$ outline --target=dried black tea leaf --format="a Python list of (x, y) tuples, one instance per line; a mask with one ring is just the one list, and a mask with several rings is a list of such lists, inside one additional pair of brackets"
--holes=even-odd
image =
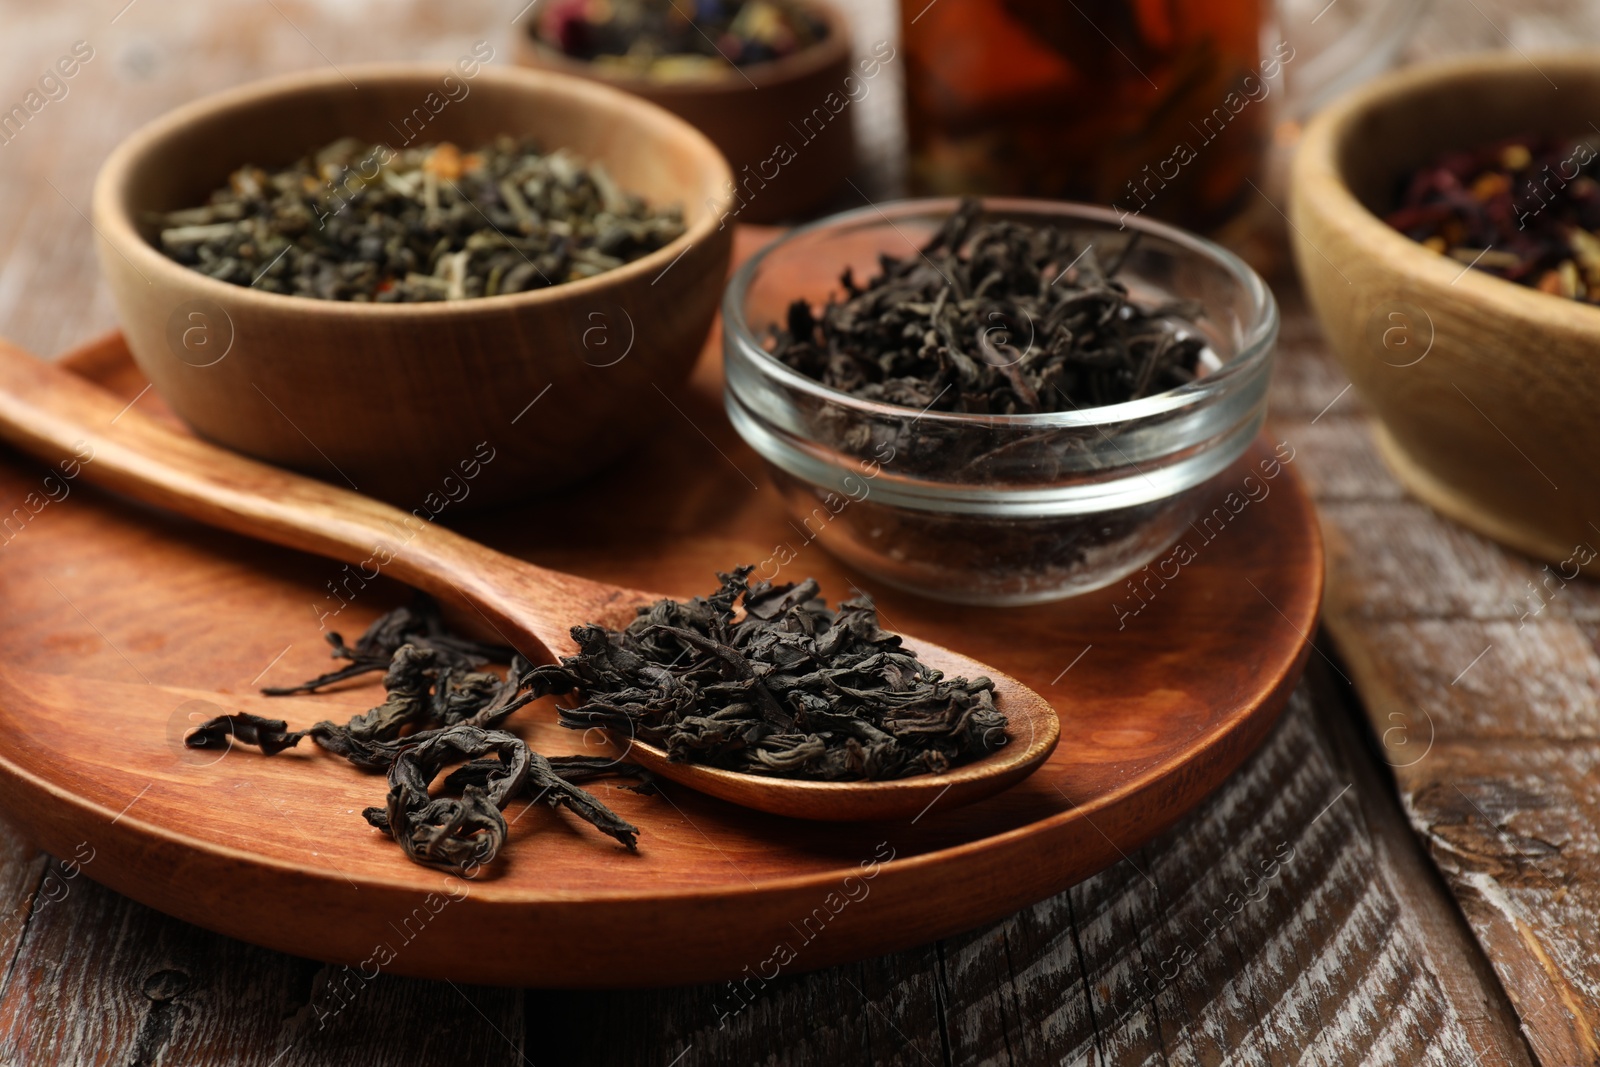
[(524, 784), (523, 793), (536, 802), (542, 799), (552, 807), (562, 806), (578, 815), (597, 829), (613, 837), (630, 849), (636, 848), (638, 830), (617, 816), (602, 804), (591, 794), (571, 782), (557, 770), (552, 762), (534, 752), (531, 759), (529, 774)]
[(564, 150), (543, 154), (532, 144), (504, 136), (469, 153), (448, 142), (395, 149), (346, 137), (285, 168), (271, 173), (257, 166), (243, 166), (204, 205), (151, 216), (159, 248), (174, 260), (218, 280), (277, 293), (332, 300), (396, 302), (455, 300), (519, 292), (595, 276), (667, 246), (685, 231), (679, 209), (657, 210), (618, 187), (599, 163), (585, 165)]
[[(382, 826), (415, 862), (461, 870), (492, 862), (503, 844), (508, 830), (500, 810), (526, 779), (530, 753), (523, 741), (508, 733), (459, 725), (435, 731), (401, 749), (388, 772), (390, 788)], [(486, 786), (467, 785), (459, 798), (429, 796), (429, 784), (448, 763), (480, 757), (491, 751), (499, 757), (500, 769), (486, 776)], [(368, 821), (378, 825), (369, 813)]]
[(747, 581), (752, 567), (724, 575), (716, 592), (684, 602), (662, 600), (645, 609), (620, 633), (589, 624), (571, 630), (581, 650), (557, 667), (534, 668), (550, 692), (577, 690), (584, 702), (560, 711), (562, 725), (575, 729), (599, 727), (664, 748), (673, 760), (700, 763), (751, 774), (824, 780), (875, 780), (942, 772), (957, 764), (987, 755), (1006, 743), (1006, 719), (995, 705), (990, 679), (947, 679), (904, 647), (899, 636), (880, 629), (875, 608), (867, 599), (847, 601), (829, 611), (814, 579), (782, 586)]
[(186, 736), (185, 743), (189, 748), (224, 750), (231, 746), (234, 739), (259, 748), (264, 754), (271, 755), (296, 746), (307, 731), (288, 731), (286, 721), (271, 719), (248, 713), (235, 713), (216, 717), (202, 724)]
[[(390, 787), (386, 805), (362, 812), (368, 822), (390, 834), (413, 861), (469, 874), (494, 860), (505, 843), (508, 829), (500, 809), (519, 796), (565, 808), (631, 849), (636, 846), (638, 831), (577, 784), (605, 777), (645, 778), (641, 769), (632, 764), (580, 756), (545, 759), (498, 725), (522, 706), (570, 682), (533, 667), (510, 651), (474, 642), (447, 632), (433, 601), (420, 597), (414, 606), (396, 609), (377, 620), (351, 648), (336, 634), (328, 635), (336, 657), (353, 661), (349, 667), (298, 686), (264, 690), (268, 694), (306, 693), (337, 680), (383, 669), (384, 702), (342, 724), (322, 720), (304, 731), (289, 731), (286, 722), (246, 713), (222, 715), (199, 726), (184, 739), (189, 747), (212, 749), (242, 741), (272, 756), (306, 738), (362, 769), (386, 772)], [(430, 786), (447, 765), (467, 761), (444, 779), (444, 795), (430, 795)], [(511, 660), (506, 676), (475, 669), (492, 659)]]
[[(569, 784), (576, 785), (595, 779), (620, 777), (636, 779), (638, 784), (623, 787), (646, 796), (656, 792), (655, 778), (640, 766), (606, 757), (573, 756), (540, 757), (535, 754), (535, 767), (542, 758), (553, 773)], [(470, 784), (486, 787), (488, 774), (497, 769), (498, 761), (491, 759), (480, 759), (465, 764), (449, 775), (444, 784), (446, 789), (461, 789)]]
[(1206, 341), (1193, 326), (1203, 309), (1187, 301), (1148, 307), (1130, 298), (1118, 274), (1139, 238), (1136, 232), (1104, 266), (1091, 242), (1083, 247), (1064, 229), (982, 217), (982, 203), (968, 198), (916, 256), (880, 256), (880, 273), (862, 286), (847, 268), (840, 281), (848, 295), (817, 310), (802, 299), (791, 305), (784, 326), (774, 331), (771, 354), (789, 367), (829, 387), (866, 399), (928, 411), (1011, 415), (1074, 410), (1138, 399), (1182, 385), (1196, 378)]
[(372, 624), (358, 639), (354, 646), (348, 646), (338, 632), (329, 631), (324, 638), (332, 647), (332, 657), (349, 661), (349, 666), (322, 675), (295, 686), (263, 688), (262, 693), (271, 696), (306, 694), (363, 674), (390, 670), (395, 653), (403, 646), (408, 644), (433, 653), (441, 665), (465, 671), (491, 662), (509, 662), (514, 654), (511, 649), (475, 641), (450, 633), (437, 604), (431, 597), (418, 593), (412, 605), (388, 612)]
[[(390, 790), (386, 809), (369, 808), (363, 813), (370, 823), (390, 833), (415, 862), (463, 870), (492, 862), (505, 840), (507, 829), (501, 810), (514, 797), (525, 796), (567, 808), (630, 849), (636, 848), (638, 831), (587, 792), (563, 779), (549, 763), (512, 734), (460, 724), (431, 732), (401, 750), (388, 772)], [(470, 774), (455, 773), (446, 782), (461, 787), (461, 797), (430, 797), (429, 786), (445, 765), (469, 759)], [(479, 759), (492, 751), (497, 759)]]

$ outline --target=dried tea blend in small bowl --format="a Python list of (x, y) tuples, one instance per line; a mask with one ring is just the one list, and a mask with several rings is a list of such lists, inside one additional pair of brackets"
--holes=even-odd
[(455, 300), (520, 292), (595, 276), (667, 246), (685, 231), (680, 211), (651, 209), (643, 200), (620, 189), (599, 164), (584, 164), (565, 152), (542, 153), (532, 144), (505, 137), (466, 153), (450, 142), (395, 150), (346, 138), (272, 173), (255, 166), (240, 167), (206, 205), (156, 216), (158, 246), (172, 259), (219, 280), (271, 292), (330, 300), (400, 302)]
[(1391, 226), (1427, 247), (1472, 268), (1556, 295), (1600, 305), (1600, 157), (1595, 138), (1560, 138), (1530, 135), (1505, 139), (1478, 148), (1445, 153), (1404, 178), (1398, 206), (1384, 217)]
[(784, 0), (556, 0), (545, 5), (537, 28), (541, 40), (570, 57), (590, 62), (607, 71), (640, 75), (662, 81), (706, 80), (727, 77), (737, 68), (784, 58), (820, 42), (827, 34), (827, 24), (800, 5)]

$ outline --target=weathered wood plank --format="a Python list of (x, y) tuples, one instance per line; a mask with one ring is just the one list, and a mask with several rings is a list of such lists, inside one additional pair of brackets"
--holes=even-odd
[(0, 969), (0, 994), (10, 981), (12, 966), (16, 958), (34, 907), (46, 907), (70, 888), (71, 879), (64, 877), (76, 869), (64, 868), (57, 870), (47, 885), (46, 874), (59, 862), (39, 851), (4, 822), (0, 822), (0, 959), (6, 962)]
[[(1359, 627), (1387, 619), (1424, 618), (1518, 619), (1525, 610), (1529, 583), (1534, 582), (1540, 568), (1528, 560), (1512, 556), (1479, 535), (1441, 519), (1420, 503), (1409, 498), (1398, 501), (1320, 502), (1328, 553), (1328, 582), (1324, 613), (1331, 618), (1350, 618)], [(1284, 427), (1278, 432), (1293, 441), (1295, 428)]]
[(1279, 302), (1280, 324), (1278, 356), (1269, 397), (1269, 407), (1275, 420), (1282, 423), (1305, 423), (1338, 417), (1348, 418), (1362, 415), (1363, 408), (1349, 381), (1322, 342), (1315, 323), (1297, 286), (1287, 279), (1277, 279), (1273, 291)]
[(1292, 427), (1297, 470), (1305, 480), (1308, 491), (1320, 502), (1402, 500), (1407, 493), (1385, 467), (1362, 417), (1331, 413), (1314, 423), (1275, 423), (1281, 427)]
[(1493, 974), (1492, 965), (1480, 950), (1466, 921), (1455, 907), (1439, 907), (1439, 902), (1448, 899), (1448, 888), (1415, 839), (1388, 776), (1382, 773), (1375, 756), (1392, 765), (1398, 753), (1403, 761), (1415, 758), (1419, 749), (1383, 741), (1358, 725), (1364, 717), (1363, 708), (1353, 692), (1318, 664), (1308, 671), (1317, 684), (1312, 685), (1319, 722), (1332, 743), (1341, 767), (1349, 772), (1354, 790), (1363, 798), (1362, 813), (1370, 829), (1379, 874), (1409, 919), (1416, 924), (1420, 947), (1448, 1000), (1457, 1012), (1474, 1048), (1515, 1063), (1531, 1063), (1529, 1052), (1517, 1028), (1517, 1015)]
[(1473, 1006), (1479, 1034), (1472, 1039), (1436, 968), (1442, 951), (1452, 967), (1472, 948), (1462, 931), (1425, 927), (1417, 912), (1442, 898), (1398, 897), (1391, 853), (1415, 845), (1396, 814), (1383, 824), (1401, 840), (1378, 847), (1368, 823), (1369, 801), (1322, 730), (1302, 689), (1286, 719), (1259, 754), (1207, 804), (1137, 854), (1069, 891), (986, 928), (922, 949), (846, 968), (778, 979), (718, 1026), (727, 987), (591, 995), (586, 1018), (605, 1022), (564, 1049), (588, 1064), (637, 1062), (644, 1049), (692, 1050), (685, 1062), (1034, 1064), (1039, 1063), (1367, 1063), (1454, 1062), (1523, 1063), (1515, 1036), (1503, 1027), (1488, 1046), (1484, 1012)]
[(1387, 742), (1389, 762), (1400, 768), (1422, 760), (1430, 739), (1524, 739), (1571, 740), (1600, 738), (1600, 658), (1589, 635), (1570, 620), (1548, 616), (1529, 622), (1421, 619), (1365, 624), (1359, 640), (1342, 640), (1349, 668), (1374, 710), (1374, 724)]
[[(1317, 813), (1350, 776), (1301, 699), (1260, 757), (1189, 820), (1100, 877), (996, 925), (940, 944), (820, 974), (782, 976), (720, 1026), (732, 999), (727, 986), (607, 994), (520, 992), (389, 979), (356, 986), (323, 966), (269, 953), (167, 919), (120, 898), (54, 864), (0, 827), (0, 956), (11, 965), (0, 991), (0, 1063), (762, 1063), (1309, 1062), (1526, 1062), (1471, 970), (1472, 955), (1436, 898), (1416, 887), (1416, 859), (1382, 818), (1371, 781)], [(67, 9), (3, 0), (0, 100), (15, 100), (73, 39), (91, 40), (98, 58), (16, 143), (0, 147), (0, 192), (15, 209), (0, 216), (0, 322), (5, 333), (39, 352), (59, 352), (113, 324), (111, 305), (94, 264), (91, 235), (80, 217), (98, 159), (133, 126), (199, 94), (278, 70), (373, 59), (450, 59), (482, 36), (505, 56), (520, 4), (368, 1), (334, 8), (298, 0), (197, 7), (166, 0)], [(1537, 571), (1493, 572), (1478, 545), (1385, 549), (1385, 538), (1430, 515), (1400, 498), (1362, 431), (1360, 402), (1320, 343), (1297, 292), (1283, 288), (1283, 357), (1271, 397), (1317, 494), (1334, 506), (1329, 536), (1347, 546), (1333, 588), (1382, 589), (1371, 605), (1356, 597), (1341, 618), (1399, 620), (1429, 614), (1514, 622), (1507, 600)], [(1491, 905), (1503, 866), (1522, 857), (1509, 843), (1561, 810), (1559, 801), (1529, 814), (1484, 784), (1485, 807), (1512, 832), (1452, 810), (1413, 806), (1444, 841), (1471, 840), (1483, 895), (1463, 889), (1478, 936), (1511, 961), (1501, 973), (1515, 987), (1563, 903), (1530, 893), (1509, 897), (1520, 925)], [(1581, 737), (1587, 662), (1556, 671), (1550, 655), (1531, 651), (1505, 674), (1544, 678), (1539, 720)], [(1265, 892), (1210, 941), (1188, 932), (1226, 902), (1242, 867), (1285, 843), (1296, 851)], [(1492, 728), (1475, 702), (1503, 698), (1448, 690), (1438, 666), (1412, 682), (1419, 700), (1445, 694), (1437, 715), (1467, 732)], [(1600, 591), (1576, 586), (1552, 602), (1551, 617), (1600, 620)], [(1563, 1001), (1553, 993), (1528, 1019), (1548, 1063), (1576, 1047), (1542, 1035)], [(1414, 639), (1447, 660), (1471, 649), (1469, 637), (1439, 631)], [(1194, 954), (1152, 998), (1147, 989), (1182, 943)], [(1529, 972), (1538, 990), (1591, 989)], [(1411, 588), (1463, 589), (1443, 607)], [(1592, 909), (1570, 913), (1574, 931), (1594, 931)], [(348, 1006), (328, 1015), (329, 994), (349, 984)], [(1398, 635), (1377, 629), (1370, 640), (1407, 648)], [(1571, 633), (1562, 633), (1555, 650), (1577, 657)], [(868, 104), (893, 106), (886, 86)], [(1576, 965), (1563, 948), (1556, 973)]]
[[(1329, 625), (1394, 770), (1412, 825), (1424, 837), (1499, 976), (1542, 1063), (1600, 1063), (1592, 1043), (1600, 1000), (1592, 949), (1574, 943), (1574, 932), (1600, 928), (1594, 857), (1565, 866), (1540, 889), (1521, 888), (1521, 873), (1551, 862), (1542, 847), (1507, 829), (1506, 821), (1524, 805), (1592, 840), (1600, 809), (1592, 789), (1550, 789), (1550, 771), (1566, 772), (1588, 752), (1596, 732), (1595, 693), (1600, 671), (1591, 642), (1570, 622), (1553, 617), (1520, 630), (1517, 622), (1417, 618), (1378, 622), (1334, 607), (1348, 603), (1349, 592), (1330, 599)], [(1553, 761), (1535, 770), (1517, 769), (1530, 758), (1529, 747)], [(1472, 802), (1475, 790), (1491, 798), (1479, 813)]]
[(1600, 744), (1527, 742), (1494, 744), (1491, 756), (1482, 744), (1446, 743), (1401, 779), (1413, 825), (1425, 835), (1432, 856), (1453, 887), (1519, 1011), (1541, 1061), (1548, 1063), (1600, 1063), (1600, 961), (1595, 952), (1596, 917), (1600, 915), (1600, 891), (1590, 874), (1600, 862), (1600, 837), (1595, 832), (1596, 776), (1600, 769)]
[(1514, 554), (1393, 492), (1394, 478), (1358, 466), (1371, 441), (1360, 419), (1277, 422), (1278, 434), (1296, 442), (1319, 501), (1329, 552), (1325, 621), (1360, 696), (1379, 748), (1392, 768), (1406, 812), (1485, 951), (1540, 1062), (1555, 1065), (1600, 1062), (1600, 970), (1594, 960), (1593, 931), (1600, 929), (1600, 860), (1595, 856), (1600, 799), (1589, 782), (1600, 726), (1600, 657), (1596, 653), (1600, 590), (1593, 581), (1565, 581), (1554, 569)]
[(396, 978), (381, 974), (371, 977), (259, 949), (160, 915), (92, 883), (93, 855), (74, 878), (58, 866), (33, 899), (31, 916), (0, 1000), (0, 1064), (233, 1064), (283, 1067), (344, 1062), (357, 1053), (360, 1062), (398, 1066), (415, 1064), (508, 1065), (522, 1063), (524, 1030), (520, 992)]

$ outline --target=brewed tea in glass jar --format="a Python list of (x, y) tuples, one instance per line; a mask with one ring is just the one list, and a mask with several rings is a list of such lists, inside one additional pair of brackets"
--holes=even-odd
[(1421, 0), (1380, 0), (1330, 47), (1310, 27), (1321, 18), (1282, 17), (1267, 0), (902, 0), (910, 184), (913, 193), (1012, 195), (1110, 205), (1120, 213), (1150, 215), (1211, 231), (1235, 215), (1253, 191), (1275, 122), (1304, 111), (1355, 80), (1371, 75), (1390, 63)]

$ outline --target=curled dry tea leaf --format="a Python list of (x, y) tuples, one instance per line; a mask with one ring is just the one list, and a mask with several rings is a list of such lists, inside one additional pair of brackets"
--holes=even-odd
[(511, 649), (466, 639), (448, 632), (436, 602), (420, 594), (413, 605), (399, 608), (384, 614), (360, 636), (353, 647), (346, 644), (339, 632), (328, 632), (324, 638), (333, 648), (333, 658), (349, 661), (350, 666), (326, 673), (296, 686), (263, 688), (262, 693), (271, 696), (294, 695), (313, 692), (363, 674), (389, 670), (397, 649), (409, 644), (434, 653), (441, 665), (464, 670), (492, 662), (508, 662), (514, 654)]
[(814, 579), (782, 586), (747, 582), (751, 567), (722, 576), (716, 592), (684, 602), (662, 600), (647, 608), (621, 633), (590, 625), (572, 629), (581, 651), (555, 667), (534, 668), (551, 692), (580, 691), (583, 703), (560, 711), (562, 725), (575, 729), (600, 727), (665, 748), (671, 758), (753, 774), (825, 780), (873, 780), (941, 772), (958, 763), (986, 755), (1006, 742), (1006, 719), (995, 705), (990, 679), (948, 679), (903, 647), (900, 637), (879, 628), (875, 607), (866, 599), (848, 601), (829, 611)]
[(981, 202), (968, 198), (917, 255), (901, 258), (882, 255), (880, 273), (862, 286), (847, 268), (840, 282), (848, 295), (816, 311), (803, 299), (791, 305), (785, 325), (773, 332), (772, 355), (793, 369), (828, 386), (861, 398), (929, 411), (1007, 415), (1065, 411), (1128, 401), (1170, 389), (1195, 379), (1206, 341), (1193, 326), (1203, 309), (1187, 302), (1150, 307), (1133, 300), (1117, 276), (1139, 239), (1136, 232), (1103, 267), (1092, 242), (1082, 248), (1065, 229), (983, 217)]
[[(445, 631), (434, 602), (420, 595), (415, 605), (392, 611), (375, 622), (351, 648), (336, 634), (328, 635), (336, 657), (351, 660), (353, 665), (298, 686), (264, 690), (270, 694), (308, 693), (332, 682), (383, 669), (386, 701), (342, 724), (322, 720), (306, 730), (290, 731), (286, 722), (246, 713), (225, 714), (200, 725), (185, 738), (190, 747), (212, 749), (243, 742), (270, 756), (296, 745), (305, 737), (362, 769), (386, 771), (390, 787), (386, 806), (364, 811), (368, 822), (390, 834), (413, 861), (470, 874), (495, 860), (505, 842), (508, 830), (500, 809), (518, 796), (562, 806), (632, 850), (639, 832), (576, 783), (604, 777), (642, 778), (641, 792), (651, 788), (647, 774), (633, 764), (582, 757), (543, 758), (514, 735), (497, 728), (511, 713), (549, 692), (552, 679), (509, 651), (473, 642)], [(431, 796), (428, 787), (447, 765), (469, 760), (444, 780), (445, 795)], [(475, 668), (494, 658), (510, 658), (511, 668), (504, 678)]]
[[(509, 832), (500, 810), (526, 779), (529, 757), (528, 747), (512, 734), (459, 725), (432, 732), (424, 739), (404, 746), (388, 770), (389, 790), (387, 805), (380, 820), (370, 808), (364, 814), (368, 821), (389, 833), (415, 862), (464, 870), (493, 861)], [(429, 796), (429, 785), (447, 763), (480, 757), (491, 750), (499, 757), (500, 767), (486, 777), (486, 786), (466, 785), (460, 798)]]
[(204, 205), (150, 217), (160, 249), (174, 260), (218, 280), (277, 293), (333, 300), (399, 302), (452, 300), (515, 293), (595, 276), (667, 246), (685, 231), (678, 209), (657, 210), (619, 188), (599, 164), (585, 165), (564, 151), (542, 153), (531, 143), (502, 137), (467, 154), (450, 143), (393, 149), (344, 137), (276, 173), (246, 165)]
[[(525, 796), (567, 808), (630, 849), (636, 848), (638, 831), (587, 792), (562, 778), (553, 766), (510, 733), (460, 724), (429, 733), (424, 740), (403, 747), (389, 769), (390, 790), (386, 809), (368, 808), (363, 814), (371, 824), (392, 835), (415, 862), (464, 870), (493, 861), (508, 832), (501, 810), (514, 797)], [(461, 797), (430, 797), (429, 786), (444, 766), (464, 759), (473, 760), (445, 782), (461, 788)], [(490, 751), (496, 754), (496, 760), (477, 759)]]
[(264, 754), (271, 755), (296, 746), (307, 731), (288, 731), (286, 722), (246, 713), (236, 713), (216, 717), (200, 725), (186, 736), (185, 743), (190, 748), (219, 750), (229, 748), (234, 739), (258, 747)]

